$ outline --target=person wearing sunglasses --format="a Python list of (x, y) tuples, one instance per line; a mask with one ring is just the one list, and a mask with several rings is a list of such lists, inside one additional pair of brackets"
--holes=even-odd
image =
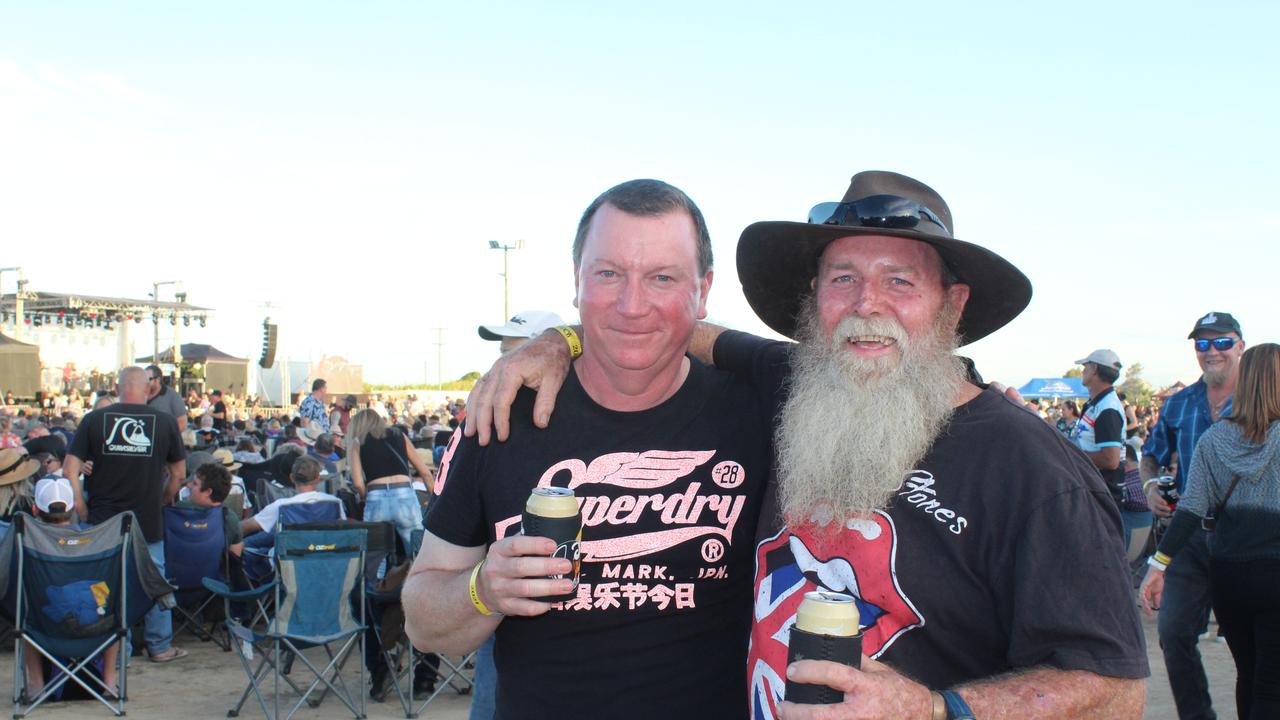
[[(1119, 511), (1096, 469), (1062, 434), (977, 378), (956, 350), (1003, 328), (1031, 301), (1031, 281), (1008, 261), (986, 248), (954, 238), (951, 211), (934, 189), (896, 172), (856, 173), (842, 201), (815, 205), (806, 222), (756, 222), (742, 231), (736, 263), (746, 300), (764, 323), (796, 343), (768, 340), (700, 323), (693, 334), (689, 354), (745, 381), (764, 404), (773, 433), (774, 459), (754, 545), (753, 620), (747, 667), (752, 716), (757, 720), (809, 720), (813, 718), (1097, 718), (1140, 719), (1148, 664), (1124, 554)], [(549, 406), (570, 353), (563, 338), (547, 332), (504, 359), (487, 375), (490, 392), (471, 403), (479, 435), (494, 418), (499, 441), (531, 412), (527, 402), (509, 417), (497, 390), (524, 382), (538, 388), (536, 424), (554, 429)], [(813, 659), (787, 664), (789, 639), (801, 601), (810, 590), (853, 595), (860, 613), (862, 669)], [(844, 693), (839, 705), (803, 705), (785, 699), (789, 683), (825, 685)], [(537, 360), (558, 355), (558, 376)]]
[[(1186, 470), (1192, 466), (1194, 451), (1202, 435), (1222, 417), (1230, 414), (1245, 345), (1239, 323), (1230, 313), (1214, 311), (1197, 319), (1188, 337), (1203, 375), (1198, 381), (1169, 398), (1160, 410), (1159, 417), (1143, 448), (1140, 469), (1151, 511), (1165, 523), (1174, 510), (1160, 495), (1155, 481), (1161, 474), (1161, 467), (1169, 466), (1177, 453), (1176, 487), (1180, 495), (1186, 492)], [(1215, 718), (1205, 670), (1197, 645), (1207, 626), (1211, 601), (1209, 574), (1209, 550), (1205, 533), (1201, 529), (1192, 534), (1165, 574), (1165, 585), (1158, 621), (1158, 633), (1175, 704), (1182, 719)]]
[(147, 389), (148, 394), (147, 405), (164, 412), (174, 417), (177, 423), (180, 433), (187, 430), (187, 411), (185, 403), (177, 392), (168, 387), (162, 370), (156, 365), (152, 364), (145, 368), (148, 380)]

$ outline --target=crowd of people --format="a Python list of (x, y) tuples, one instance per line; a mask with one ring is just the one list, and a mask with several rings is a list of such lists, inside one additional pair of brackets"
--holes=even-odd
[[(0, 412), (0, 525), (7, 526), (17, 512), (32, 514), (37, 520), (88, 527), (127, 510), (135, 513), (157, 570), (166, 567), (160, 509), (167, 505), (190, 509), (221, 507), (227, 549), (236, 562), (252, 563), (251, 549), (269, 544), (281, 506), (321, 496), (342, 502), (343, 516), (394, 523), (404, 549), (410, 546), (409, 532), (422, 526), (423, 500), (429, 497), (435, 461), (465, 414), (465, 400), (451, 399), (432, 407), (416, 396), (394, 398), (345, 396), (330, 403), (324, 379), (317, 379), (296, 407), (264, 412), (255, 398), (240, 398), (214, 389), (203, 395), (189, 394), (185, 402), (171, 389), (159, 366), (122, 369), (112, 390), (81, 397), (73, 393), (36, 406), (5, 405)], [(173, 643), (172, 612), (157, 605), (147, 614), (141, 649), (152, 662), (170, 662), (187, 656), (187, 651)], [(257, 508), (237, 471), (247, 465), (269, 468), (287, 489), (283, 497)], [(142, 434), (150, 450), (143, 456), (115, 453), (115, 428), (133, 421), (130, 432)], [(367, 656), (374, 674), (373, 699), (386, 699), (388, 671), (378, 652)], [(44, 684), (41, 664), (34, 656), (26, 665), (24, 697), (37, 697)], [(436, 675), (428, 671), (416, 677), (415, 697), (431, 693)], [(109, 687), (114, 687), (113, 665), (102, 677)]]
[[(1031, 301), (1031, 281), (999, 254), (953, 237), (951, 210), (937, 192), (912, 177), (877, 171), (856, 173), (841, 201), (816, 204), (807, 223), (759, 221), (742, 232), (736, 260), (746, 299), (761, 320), (791, 342), (762, 339), (704, 322), (714, 267), (706, 222), (689, 196), (660, 180), (633, 180), (607, 190), (584, 211), (572, 248), (580, 326), (543, 313), (524, 313), (479, 334), (502, 343), (503, 356), (464, 402), (431, 408), (416, 399), (331, 399), (321, 378), (290, 412), (265, 413), (253, 400), (213, 392), (179, 401), (156, 367), (123, 369), (116, 397), (80, 398), (90, 412), (30, 410), (0, 415), (0, 516), (22, 511), (95, 523), (127, 509), (137, 514), (157, 565), (164, 563), (155, 517), (166, 503), (228, 508), (228, 543), (247, 554), (286, 504), (333, 493), (347, 515), (391, 523), (404, 543), (415, 529), (426, 533), (402, 593), (408, 637), (424, 652), (478, 653), (472, 719), (601, 716), (624, 718), (1139, 718), (1149, 670), (1138, 608), (1159, 613), (1158, 636), (1180, 718), (1216, 718), (1196, 644), (1213, 611), (1237, 666), (1236, 706), (1242, 719), (1280, 716), (1280, 345), (1248, 347), (1240, 324), (1229, 312), (1210, 312), (1196, 319), (1187, 338), (1203, 375), (1159, 405), (1127, 402), (1116, 387), (1125, 365), (1113, 350), (1097, 348), (1078, 360), (1088, 400), (1032, 404), (984, 379), (959, 349), (1009, 324)], [(860, 664), (788, 658), (788, 641), (802, 601), (812, 591), (848, 596), (859, 614)], [(532, 489), (571, 488), (579, 501), (582, 532), (566, 546), (521, 531)], [(247, 464), (279, 463), (295, 493), (253, 508), (234, 472)], [(145, 428), (150, 459), (113, 455), (101, 421), (109, 413)], [(147, 617), (146, 650), (156, 663), (183, 657), (159, 608)], [(831, 687), (839, 701), (827, 707), (792, 702), (786, 688), (799, 684)], [(385, 697), (386, 669), (372, 666), (374, 698)], [(1134, 560), (1148, 566), (1135, 589)]]

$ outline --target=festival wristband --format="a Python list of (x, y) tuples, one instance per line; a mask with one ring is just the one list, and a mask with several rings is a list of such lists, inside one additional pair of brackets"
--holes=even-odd
[(558, 326), (553, 329), (564, 337), (568, 345), (570, 351), (571, 359), (576, 359), (582, 355), (583, 349), (581, 341), (579, 337), (572, 327), (567, 326)]
[(940, 692), (944, 700), (946, 708), (946, 720), (975, 720), (972, 710), (961, 696), (955, 690), (944, 690)]
[(1160, 562), (1154, 555), (1148, 559), (1147, 563), (1149, 566), (1157, 571), (1162, 572), (1167, 569), (1167, 563)]
[(485, 616), (490, 616), (494, 614), (484, 603), (480, 598), (477, 587), (477, 579), (480, 571), (487, 559), (481, 560), (473, 569), (470, 576), (469, 585), (469, 590), (471, 602), (478, 612)]
[(1151, 485), (1157, 483), (1160, 478), (1158, 477), (1153, 477), (1143, 482), (1142, 489), (1144, 493), (1146, 492)]

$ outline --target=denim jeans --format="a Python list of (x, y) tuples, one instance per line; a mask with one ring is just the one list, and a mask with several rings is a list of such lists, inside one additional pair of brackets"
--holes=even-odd
[(368, 522), (390, 521), (395, 527), (406, 549), (410, 548), (410, 538), (413, 530), (423, 528), (421, 507), (416, 493), (412, 487), (403, 487), (387, 490), (375, 485), (368, 490), (363, 513), (363, 521)]
[[(147, 613), (144, 620), (145, 631), (144, 635), (145, 643), (149, 651), (153, 656), (168, 651), (172, 642), (172, 610), (162, 610), (157, 603)], [(165, 570), (164, 542), (148, 543), (149, 554), (163, 577)]]
[(493, 720), (495, 712), (496, 671), (493, 658), (494, 638), (492, 634), (476, 652), (474, 659), (475, 670), (473, 691), (470, 709), (469, 720)]
[(1158, 618), (1158, 633), (1173, 696), (1180, 720), (1217, 720), (1209, 692), (1207, 677), (1198, 647), (1199, 637), (1207, 627), (1212, 595), (1208, 547), (1205, 532), (1198, 529), (1188, 542), (1176, 555), (1166, 572), (1164, 592)]
[(1127, 553), (1130, 546), (1132, 531), (1151, 527), (1153, 517), (1151, 511), (1145, 511), (1135, 512), (1122, 510), (1121, 513), (1124, 530), (1124, 541), (1126, 552)]

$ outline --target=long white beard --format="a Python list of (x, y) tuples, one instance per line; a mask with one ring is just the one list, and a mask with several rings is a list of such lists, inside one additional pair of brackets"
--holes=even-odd
[[(793, 353), (790, 390), (776, 434), (780, 499), (785, 516), (795, 522), (814, 521), (823, 526), (832, 519), (846, 519), (886, 507), (907, 473), (916, 467), (950, 417), (965, 376), (962, 362), (953, 353), (958, 344), (954, 331), (958, 314), (947, 307), (926, 337), (911, 340), (898, 322), (882, 317), (843, 319), (830, 338), (823, 338), (811, 300), (801, 312), (800, 344)], [(878, 335), (894, 338), (899, 352), (870, 362), (849, 351), (846, 341), (853, 335)]]

